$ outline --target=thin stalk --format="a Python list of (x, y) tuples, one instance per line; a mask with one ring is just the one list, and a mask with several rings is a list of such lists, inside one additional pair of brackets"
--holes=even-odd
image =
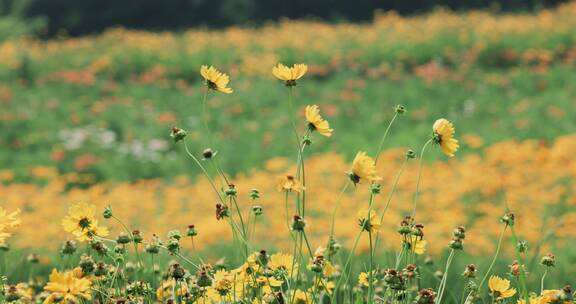
[(548, 271), (548, 267), (546, 267), (541, 279), (541, 290), (540, 294), (542, 294), (544, 289), (544, 285), (545, 279), (547, 275)]
[(505, 224), (504, 228), (501, 233), (498, 241), (496, 251), (494, 256), (484, 276), (480, 282), (478, 286), (479, 292), (481, 291), (484, 283), (490, 274), (491, 271), (493, 267), (494, 266), (500, 251), (502, 242), (503, 240), (504, 234), (508, 226), (506, 225)]
[(391, 127), (398, 115), (398, 113), (396, 112), (386, 128), (384, 133), (381, 139), (377, 150), (375, 154), (375, 164), (377, 164), (380, 154), (383, 148), (384, 143), (387, 136)]
[(370, 254), (369, 259), (370, 257), (369, 264), (369, 283), (368, 300), (370, 303), (373, 299), (373, 252), (373, 247), (372, 234), (371, 230), (368, 231), (369, 241), (369, 246)]
[(208, 180), (211, 186), (217, 195), (221, 203), (224, 204), (224, 200), (219, 191), (215, 185), (214, 182), (204, 167), (200, 162), (190, 151), (188, 147), (186, 142), (184, 140), (185, 149), (188, 156), (192, 158), (195, 163), (196, 163)]
[(416, 190), (414, 194), (413, 201), (413, 205), (412, 218), (415, 219), (417, 206), (417, 202), (419, 194), (419, 189), (422, 171), (423, 163), (423, 156), (425, 151), (427, 147), (432, 141), (432, 139), (429, 139), (423, 146), (420, 154), (419, 167), (418, 176), (417, 174)]
[(330, 237), (331, 239), (334, 235), (335, 219), (335, 218), (337, 211), (339, 208), (341, 204), (341, 199), (343, 195), (349, 186), (350, 182), (349, 178), (341, 190), (336, 200), (336, 203), (332, 212), (331, 221)]
[(453, 258), (455, 254), (455, 250), (453, 249), (452, 249), (447, 259), (446, 265), (443, 277), (441, 282), (440, 282), (437, 294), (438, 294), (437, 299), (437, 303), (441, 303), (445, 288), (449, 271)]

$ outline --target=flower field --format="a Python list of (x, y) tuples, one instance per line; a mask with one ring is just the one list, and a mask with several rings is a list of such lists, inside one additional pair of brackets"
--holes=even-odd
[(488, 12), (455, 13), (441, 10), (412, 18), (379, 11), (371, 24), (329, 24), (307, 21), (285, 21), (259, 28), (195, 29), (179, 33), (157, 33), (112, 29), (98, 36), (48, 40), (15, 40), (0, 44), (0, 147), (0, 302), (31, 303), (457, 303), (573, 304), (576, 263), (576, 86), (576, 3), (534, 13), (501, 15)]

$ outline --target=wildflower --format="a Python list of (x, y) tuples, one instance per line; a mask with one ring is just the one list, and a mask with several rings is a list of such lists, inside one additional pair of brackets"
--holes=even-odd
[(515, 222), (515, 214), (512, 212), (507, 212), (500, 218), (500, 222), (503, 223), (508, 226), (514, 226)]
[(68, 215), (61, 221), (65, 231), (72, 233), (76, 237), (78, 241), (86, 241), (91, 239), (95, 236), (107, 236), (109, 232), (107, 228), (99, 226), (96, 218), (95, 217), (95, 206), (84, 203), (76, 203), (69, 208)]
[(218, 153), (216, 152), (210, 148), (207, 148), (202, 151), (202, 155), (204, 160), (208, 160), (215, 156)]
[(427, 241), (422, 239), (421, 238), (413, 235), (411, 239), (412, 241), (411, 245), (413, 246), (413, 250), (417, 255), (421, 255), (425, 253), (426, 251)]
[(312, 301), (312, 297), (310, 294), (299, 289), (296, 289), (294, 295), (294, 299), (293, 303), (296, 304), (308, 304), (314, 302)]
[(300, 216), (298, 215), (294, 215), (293, 217), (293, 221), (291, 226), (292, 230), (297, 231), (303, 231), (306, 224), (305, 220)]
[(404, 290), (405, 286), (405, 280), (401, 273), (399, 273), (396, 269), (390, 268), (385, 270), (384, 281), (386, 285), (390, 288), (394, 290)]
[(204, 78), (209, 89), (215, 90), (224, 93), (229, 94), (233, 92), (232, 88), (227, 87), (230, 79), (228, 75), (223, 73), (219, 71), (215, 68), (211, 66), (202, 65), (200, 71), (201, 76)]
[(91, 299), (91, 290), (90, 292), (91, 283), (90, 279), (78, 277), (78, 274), (73, 271), (69, 271), (61, 273), (54, 269), (49, 277), (49, 281), (43, 289), (51, 294), (44, 300), (44, 304), (51, 304), (56, 302), (59, 300), (64, 303), (76, 303)]
[[(185, 281), (178, 281), (178, 283), (175, 279), (171, 279), (161, 283), (159, 288), (157, 289), (156, 294), (157, 299), (161, 300), (166, 298), (167, 299), (173, 296), (173, 297), (177, 298), (181, 298), (188, 293), (188, 287)], [(179, 287), (176, 289), (176, 285)]]
[(476, 276), (476, 272), (477, 270), (475, 265), (474, 264), (471, 264), (467, 265), (464, 272), (463, 271), (463, 275), (465, 278), (469, 278), (469, 279), (477, 277)]
[(298, 264), (293, 264), (293, 256), (288, 254), (277, 253), (270, 256), (270, 261), (268, 265), (272, 270), (283, 271), (287, 272), (289, 276), (293, 276), (291, 275), (298, 270)]
[(554, 267), (555, 265), (555, 256), (552, 254), (548, 254), (543, 257), (542, 258), (540, 263), (545, 266), (548, 267)]
[(534, 296), (534, 295), (530, 297), (528, 303), (523, 299), (519, 299), (516, 304), (542, 304), (549, 303), (544, 301), (542, 296)]
[(436, 144), (439, 144), (443, 152), (447, 155), (453, 157), (459, 146), (458, 141), (459, 140), (453, 139), (455, 131), (453, 124), (447, 120), (442, 118), (435, 121), (433, 125), (433, 139)]
[[(360, 286), (368, 287), (369, 285), (369, 274), (365, 272), (361, 272), (358, 277), (358, 282)], [(375, 277), (375, 273), (373, 270), (372, 279), (372, 283), (375, 284), (377, 283), (377, 279)]]
[(196, 228), (195, 229), (195, 225), (188, 225), (187, 230), (187, 236), (192, 237), (197, 236), (198, 234), (198, 232)]
[(187, 136), (187, 132), (184, 130), (180, 128), (176, 127), (172, 127), (170, 133), (170, 135), (174, 141), (174, 142), (178, 142), (182, 140)]
[(263, 214), (263, 207), (259, 205), (256, 205), (252, 206), (252, 211), (255, 216), (259, 216)]
[(510, 287), (510, 281), (506, 279), (503, 279), (497, 276), (491, 276), (489, 280), (488, 285), (492, 293), (492, 295), (496, 300), (500, 300), (514, 296), (516, 293), (516, 289)]
[(360, 227), (361, 225), (362, 230), (367, 231), (372, 233), (376, 233), (380, 228), (381, 226), (381, 222), (377, 215), (376, 211), (363, 209), (359, 211), (357, 215), (359, 223)]
[(367, 180), (371, 182), (375, 182), (381, 180), (381, 177), (377, 176), (376, 173), (375, 161), (364, 152), (360, 150), (356, 155), (353, 161), (352, 166), (352, 170), (349, 174), (350, 179), (356, 184), (361, 182), (363, 180)]
[(278, 191), (294, 191), (299, 193), (306, 189), (305, 188), (300, 181), (299, 181), (292, 176), (291, 175), (287, 175), (279, 178), (278, 186), (277, 187)]
[(436, 295), (433, 289), (429, 288), (426, 288), (419, 291), (415, 301), (416, 304), (434, 304), (435, 302), (435, 297)]
[(404, 114), (406, 111), (406, 109), (404, 105), (396, 105), (395, 108), (395, 112), (398, 114)]
[(524, 265), (522, 265), (516, 260), (514, 260), (512, 264), (508, 267), (510, 267), (510, 274), (515, 277), (519, 277), (521, 273), (524, 268)]
[(216, 219), (219, 220), (220, 220), (226, 217), (229, 217), (230, 213), (228, 206), (224, 205), (220, 203), (217, 203), (216, 206)]
[(18, 216), (21, 210), (17, 210), (9, 214), (4, 208), (0, 207), (0, 244), (5, 244), (7, 240), (11, 235), (12, 230), (22, 223)]
[(300, 79), (307, 71), (308, 67), (304, 64), (296, 64), (291, 67), (286, 66), (280, 63), (277, 66), (273, 67), (272, 72), (275, 77), (285, 82), (285, 85), (290, 87), (296, 85), (296, 80)]
[(62, 246), (60, 250), (60, 253), (64, 255), (71, 255), (75, 253), (77, 249), (77, 245), (75, 241), (71, 240), (67, 240)]
[(305, 113), (306, 121), (308, 122), (308, 126), (311, 131), (316, 131), (320, 134), (324, 136), (329, 137), (332, 135), (333, 129), (331, 129), (328, 122), (320, 116), (320, 111), (318, 105), (308, 105), (305, 109)]
[(253, 188), (253, 189), (250, 190), (249, 195), (252, 200), (256, 200), (256, 199), (260, 198), (260, 194), (258, 189)]

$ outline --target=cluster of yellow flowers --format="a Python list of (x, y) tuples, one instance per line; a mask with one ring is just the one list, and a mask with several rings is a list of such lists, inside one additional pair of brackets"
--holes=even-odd
[[(19, 66), (22, 50), (26, 50), (32, 60), (43, 62), (53, 60), (54, 69), (82, 69), (87, 73), (61, 74), (65, 79), (76, 75), (81, 83), (94, 83), (90, 75), (129, 67), (123, 63), (131, 61), (130, 54), (138, 54), (142, 57), (151, 56), (149, 71), (158, 71), (161, 66), (174, 66), (174, 58), (203, 58), (197, 54), (213, 51), (216, 45), (222, 50), (235, 50), (220, 58), (229, 58), (226, 64), (232, 71), (250, 75), (268, 75), (268, 67), (279, 61), (283, 50), (290, 49), (296, 54), (305, 53), (300, 60), (313, 60), (321, 64), (311, 67), (311, 72), (319, 75), (344, 66), (357, 66), (365, 58), (393, 56), (400, 60), (408, 58), (419, 50), (432, 46), (449, 58), (457, 56), (465, 62), (479, 52), (492, 46), (499, 48), (503, 41), (511, 41), (522, 46), (506, 52), (508, 59), (530, 62), (549, 62), (557, 56), (570, 56), (574, 60), (576, 53), (569, 46), (556, 43), (552, 37), (558, 37), (557, 42), (574, 34), (576, 23), (573, 17), (576, 12), (576, 4), (569, 3), (533, 14), (499, 15), (484, 11), (457, 13), (439, 10), (432, 14), (420, 17), (402, 17), (393, 12), (377, 13), (372, 24), (330, 24), (306, 21), (285, 21), (257, 29), (238, 27), (232, 27), (223, 31), (214, 31), (193, 29), (180, 34), (165, 32), (155, 33), (122, 29), (111, 29), (100, 36), (46, 41), (9, 41), (0, 45), (0, 57), (3, 65), (14, 68)], [(82, 62), (86, 65), (77, 64), (71, 66), (66, 62)]]
[[(563, 212), (576, 204), (576, 190), (574, 184), (576, 168), (570, 152), (576, 149), (576, 134), (559, 137), (552, 145), (544, 145), (541, 141), (530, 140), (522, 142), (508, 141), (499, 143), (485, 149), (484, 156), (471, 154), (457, 160), (451, 160), (449, 165), (438, 163), (424, 166), (420, 211), (420, 222), (435, 224), (428, 226), (429, 249), (436, 252), (444, 247), (447, 231), (459, 224), (465, 224), (471, 233), (468, 250), (477, 253), (491, 252), (500, 228), (496, 219), (504, 208), (501, 192), (506, 191), (508, 205), (521, 216), (530, 220), (517, 223), (518, 229), (528, 241), (535, 244), (542, 241), (545, 234), (562, 238), (576, 236), (572, 228), (576, 223), (576, 216), (571, 212)], [(100, 211), (109, 203), (116, 208), (116, 213), (132, 227), (164, 234), (173, 228), (194, 224), (200, 230), (198, 247), (209, 246), (230, 237), (226, 227), (217, 224), (213, 215), (212, 196), (204, 190), (210, 185), (205, 181), (191, 182), (188, 177), (180, 177), (168, 183), (157, 179), (134, 182), (101, 183), (85, 189), (67, 190), (67, 184), (85, 178), (76, 174), (59, 175), (49, 168), (39, 167), (32, 173), (40, 180), (44, 180), (45, 184), (15, 184), (5, 180), (0, 186), (3, 207), (7, 210), (23, 210), (20, 216), (23, 222), (37, 225), (23, 225), (17, 230), (18, 238), (12, 243), (18, 247), (34, 247), (39, 245), (55, 248), (57, 240), (64, 241), (61, 226), (51, 224), (64, 214), (68, 204), (80, 201), (93, 202)], [(337, 199), (342, 172), (350, 171), (350, 166), (341, 155), (331, 153), (311, 157), (307, 162), (307, 176), (310, 200), (309, 208), (314, 217), (308, 218), (312, 240), (326, 234), (329, 226), (327, 215)], [(271, 243), (276, 242), (280, 248), (287, 249), (287, 235), (267, 233), (285, 228), (282, 206), (283, 195), (278, 192), (277, 176), (291, 170), (290, 162), (285, 157), (267, 160), (263, 170), (235, 177), (239, 195), (248, 195), (251, 188), (258, 187), (261, 197), (258, 203), (264, 210), (263, 222), (269, 229), (255, 232)], [(393, 230), (410, 207), (403, 202), (410, 201), (414, 183), (414, 174), (404, 174), (400, 177), (396, 195), (382, 224), (383, 244), (390, 249), (396, 245), (398, 239)], [(341, 212), (337, 216), (336, 236), (344, 240), (351, 240), (354, 222), (348, 215), (358, 212), (357, 202), (366, 199), (365, 194), (348, 192), (341, 197)], [(376, 168), (383, 181), (392, 181), (402, 166), (405, 150), (400, 147), (383, 152)], [(284, 188), (296, 191), (302, 187), (301, 183), (286, 178)], [(406, 172), (416, 172), (417, 165), (409, 162), (405, 167)], [(557, 245), (562, 246), (567, 243), (560, 238)], [(0, 224), (0, 227), (13, 227), (13, 224)], [(10, 178), (8, 171), (4, 171), (5, 178)], [(385, 205), (377, 205), (377, 209), (382, 209)], [(367, 245), (361, 241), (361, 249)]]

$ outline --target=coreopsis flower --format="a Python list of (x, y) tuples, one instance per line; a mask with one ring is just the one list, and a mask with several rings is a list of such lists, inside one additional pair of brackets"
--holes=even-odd
[(291, 277), (293, 273), (297, 271), (299, 265), (294, 263), (293, 255), (281, 253), (277, 253), (270, 256), (270, 261), (268, 265), (272, 270), (281, 271), (286, 271), (289, 276)]
[(50, 304), (58, 302), (63, 303), (78, 303), (86, 300), (86, 301), (91, 299), (91, 282), (88, 278), (80, 277), (79, 278), (78, 271), (69, 271), (61, 273), (54, 269), (49, 277), (49, 281), (43, 289), (51, 294), (45, 299), (44, 304)]
[(367, 180), (371, 182), (375, 182), (381, 180), (381, 177), (376, 175), (376, 168), (374, 159), (369, 156), (363, 151), (359, 151), (356, 155), (353, 161), (352, 165), (352, 169), (349, 175), (351, 180), (356, 184), (364, 180)]
[(500, 300), (514, 296), (516, 293), (516, 288), (510, 288), (510, 281), (506, 279), (501, 278), (497, 276), (491, 276), (488, 283), (489, 288), (491, 291), (492, 295), (496, 300)]
[(291, 67), (286, 66), (280, 63), (277, 66), (273, 67), (272, 72), (273, 75), (280, 80), (284, 81), (286, 86), (296, 86), (296, 80), (300, 79), (307, 71), (308, 67), (304, 64), (295, 64)]
[(320, 115), (320, 108), (316, 105), (308, 105), (305, 109), (305, 115), (308, 126), (310, 130), (315, 131), (324, 136), (329, 137), (332, 135), (333, 129), (331, 129), (329, 123), (324, 119)]
[(178, 282), (178, 289), (175, 288), (177, 283), (175, 279), (170, 279), (160, 283), (160, 287), (157, 288), (156, 292), (156, 296), (159, 301), (173, 297), (182, 297), (188, 293), (188, 287), (186, 281), (182, 280)]
[(364, 209), (359, 211), (357, 215), (359, 223), (359, 224), (363, 230), (368, 231), (372, 233), (377, 233), (381, 226), (381, 222), (378, 216), (377, 215), (377, 211)]
[(290, 175), (286, 175), (279, 178), (279, 179), (277, 187), (278, 191), (294, 191), (299, 193), (306, 189), (305, 188), (300, 181), (299, 181), (294, 177)]
[(234, 91), (230, 88), (228, 86), (230, 79), (228, 75), (219, 71), (215, 67), (211, 66), (202, 65), (200, 71), (201, 76), (204, 78), (209, 89), (210, 89), (224, 93), (229, 94)]
[[(369, 275), (367, 272), (361, 272), (358, 277), (358, 282), (360, 286), (368, 287), (369, 285), (370, 276)], [(376, 273), (374, 270), (372, 273), (372, 283), (375, 284), (377, 283), (376, 274)]]
[(448, 156), (453, 157), (459, 146), (458, 141), (454, 137), (455, 129), (452, 123), (444, 118), (442, 118), (435, 121), (433, 125), (433, 139), (436, 144), (440, 145), (442, 151)]
[(295, 290), (293, 303), (296, 304), (308, 304), (313, 303), (313, 299), (312, 295), (299, 289), (298, 289), (296, 290)]
[(12, 235), (12, 231), (19, 225), (21, 224), (21, 220), (18, 217), (20, 210), (15, 211), (10, 213), (7, 212), (4, 208), (0, 207), (0, 245), (4, 245), (7, 239)]
[(422, 238), (416, 236), (412, 236), (411, 238), (412, 242), (413, 250), (417, 255), (421, 255), (425, 253), (426, 251), (427, 241), (422, 239)]
[(95, 206), (81, 202), (73, 205), (69, 208), (68, 215), (61, 221), (65, 231), (71, 233), (76, 237), (78, 241), (86, 241), (91, 239), (95, 236), (106, 236), (110, 233), (106, 227), (99, 226), (98, 221), (95, 216), (96, 214)]
[(522, 298), (520, 299), (518, 299), (517, 304), (544, 304), (549, 302), (547, 302), (545, 301), (542, 296), (530, 296), (529, 299), (528, 303)]

